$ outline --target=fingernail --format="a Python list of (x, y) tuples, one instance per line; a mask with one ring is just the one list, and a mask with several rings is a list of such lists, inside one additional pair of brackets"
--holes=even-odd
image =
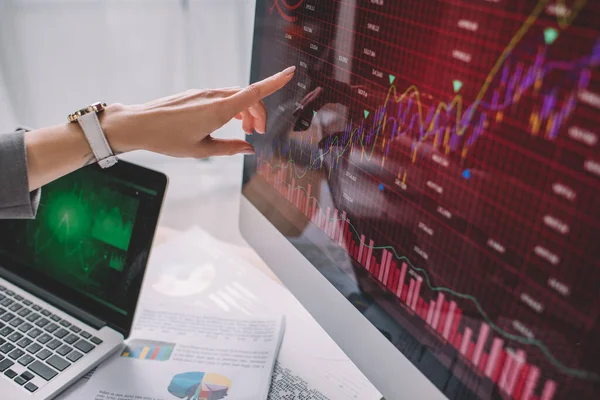
[(250, 148), (244, 150), (240, 153), (248, 155), (252, 155), (256, 154), (254, 149)]
[(284, 75), (291, 75), (295, 72), (296, 68), (296, 66), (291, 66), (282, 71), (283, 76)]

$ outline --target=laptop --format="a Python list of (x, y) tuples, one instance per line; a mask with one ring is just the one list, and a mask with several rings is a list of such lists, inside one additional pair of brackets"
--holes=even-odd
[(120, 162), (112, 168), (103, 170), (93, 164), (45, 186), (36, 220), (0, 220), (0, 392), (2, 399), (47, 399), (53, 397), (120, 348), (130, 331), (144, 273), (151, 248), (167, 184), (166, 175), (126, 162)]

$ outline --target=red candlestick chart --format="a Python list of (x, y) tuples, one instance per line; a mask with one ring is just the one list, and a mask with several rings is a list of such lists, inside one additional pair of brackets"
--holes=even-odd
[(300, 215), (323, 235), (322, 241), (311, 238), (317, 248), (335, 245), (353, 261), (358, 282), (405, 326), (408, 317), (412, 329), (430, 337), (441, 360), (459, 359), (469, 373), (458, 378), (480, 398), (497, 397), (519, 399), (591, 398), (600, 386), (598, 333), (600, 266), (596, 241), (600, 230), (600, 208), (596, 201), (600, 187), (600, 153), (598, 146), (600, 119), (600, 4), (586, 1), (446, 1), (424, 2), (274, 0), (264, 14), (269, 33), (261, 70), (265, 75), (291, 63), (298, 66), (297, 75), (287, 88), (266, 102), (271, 115), (267, 141), (257, 142), (256, 174), (276, 196), (268, 205)]

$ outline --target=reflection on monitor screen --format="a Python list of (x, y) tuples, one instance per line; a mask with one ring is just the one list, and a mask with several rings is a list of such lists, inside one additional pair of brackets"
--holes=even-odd
[(482, 398), (550, 399), (593, 398), (600, 388), (599, 262), (600, 208), (600, 153), (598, 149), (600, 111), (600, 2), (571, 0), (390, 1), (386, 0), (268, 0), (257, 8), (258, 58), (253, 61), (261, 79), (291, 64), (298, 67), (294, 81), (266, 101), (270, 116), (267, 135), (251, 138), (258, 152), (244, 190), (247, 197), (360, 311), (450, 399)]

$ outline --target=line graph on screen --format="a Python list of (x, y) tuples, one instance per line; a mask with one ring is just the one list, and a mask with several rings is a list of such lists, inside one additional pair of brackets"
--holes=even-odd
[[(394, 139), (416, 131), (421, 142), (433, 138), (434, 146), (443, 146), (445, 152), (460, 151), (463, 158), (488, 128), (491, 121), (501, 122), (507, 109), (517, 104), (529, 90), (538, 96), (545, 77), (554, 71), (567, 71), (578, 74), (577, 83), (562, 100), (557, 98), (557, 89), (550, 89), (542, 96), (541, 107), (532, 112), (528, 120), (531, 135), (537, 136), (545, 123), (545, 139), (554, 141), (574, 110), (578, 93), (590, 83), (591, 69), (600, 65), (600, 39), (598, 39), (590, 54), (569, 62), (547, 60), (548, 45), (541, 46), (535, 55), (533, 64), (527, 68), (520, 62), (513, 66), (505, 62), (518, 43), (515, 38), (521, 38), (537, 19), (530, 18), (500, 56), (479, 90), (475, 101), (465, 109), (462, 95), (458, 94), (448, 102), (441, 101), (427, 112), (419, 88), (413, 84), (400, 93), (393, 79), (383, 104), (374, 114), (365, 112), (363, 120), (357, 123), (349, 122), (343, 135), (325, 141), (325, 151), (311, 156), (311, 163), (302, 170), (299, 166), (295, 176), (302, 177), (308, 170), (321, 168), (325, 157), (341, 158), (354, 145), (360, 146), (361, 154), (369, 161), (384, 132), (391, 124), (391, 138), (381, 146), (385, 155), (389, 154)], [(547, 2), (543, 0), (531, 16), (537, 17)], [(464, 140), (460, 149), (461, 139), (469, 128), (473, 128), (471, 134)], [(390, 115), (388, 110), (392, 106), (398, 106), (395, 115)], [(485, 95), (491, 93), (491, 101), (485, 101)], [(546, 39), (543, 35), (540, 39), (544, 44)], [(567, 21), (563, 21), (564, 28), (568, 27)], [(291, 158), (287, 163), (296, 164)], [(495, 81), (497, 88), (490, 87)], [(289, 149), (280, 149), (284, 154)]]

